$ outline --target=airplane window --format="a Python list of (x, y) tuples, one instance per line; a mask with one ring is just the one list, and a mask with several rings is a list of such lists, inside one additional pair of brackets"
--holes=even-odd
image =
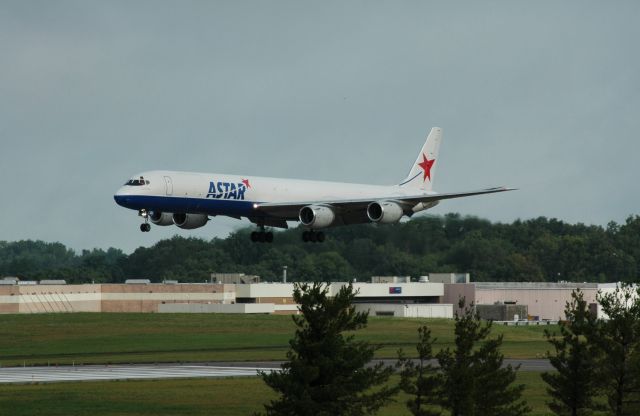
[[(125, 183), (125, 186), (140, 186), (145, 184), (143, 180), (132, 179)], [(148, 181), (147, 182), (148, 184)]]
[(148, 180), (146, 180), (146, 184), (149, 185), (150, 183), (150, 181)]

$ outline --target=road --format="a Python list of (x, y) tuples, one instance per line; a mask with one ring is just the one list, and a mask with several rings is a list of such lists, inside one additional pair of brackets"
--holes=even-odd
[[(77, 381), (120, 380), (149, 379), (209, 378), (230, 377), (256, 376), (258, 370), (270, 371), (278, 368), (282, 362), (270, 361), (263, 362), (222, 362), (179, 364), (159, 364), (155, 365), (143, 364), (119, 365), (92, 365), (74, 366), (10, 367), (0, 368), (0, 384), (16, 383), (68, 382)], [(547, 371), (552, 369), (548, 361), (543, 359), (515, 360), (505, 360), (505, 364), (520, 365), (520, 371)], [(373, 363), (381, 361), (388, 365), (393, 365), (396, 360), (377, 360)]]

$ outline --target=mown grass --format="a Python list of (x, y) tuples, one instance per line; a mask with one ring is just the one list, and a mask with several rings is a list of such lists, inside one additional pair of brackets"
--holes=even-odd
[[(268, 360), (284, 359), (289, 339), (293, 336), (294, 326), (290, 316), (266, 315), (176, 314), (125, 314), (76, 313), (68, 314), (0, 315), (0, 366), (23, 365), (114, 363)], [(436, 349), (450, 347), (453, 340), (453, 321), (444, 319), (410, 319), (379, 317), (370, 317), (368, 327), (356, 333), (356, 337), (381, 346), (377, 354), (378, 358), (395, 357), (398, 348), (402, 348), (409, 354), (413, 354), (419, 325), (428, 324), (437, 340)], [(535, 358), (543, 355), (548, 348), (541, 327), (514, 327), (494, 326), (494, 334), (504, 334), (503, 353), (510, 358)]]
[[(109, 416), (116, 415), (138, 416), (187, 414), (191, 416), (210, 415), (230, 416), (235, 415), (247, 415), (263, 409), (263, 404), (274, 398), (275, 394), (257, 377), (244, 378), (137, 381), (94, 382), (21, 385), (0, 385), (0, 415), (48, 415), (52, 416), (75, 415)], [(532, 416), (549, 415), (545, 403), (547, 399), (544, 385), (539, 373), (519, 372), (517, 381), (526, 385), (524, 397), (533, 409)], [(384, 416), (401, 416), (410, 414), (405, 407), (406, 396), (399, 395), (395, 402), (385, 407), (378, 415)], [(398, 382), (396, 377), (392, 382)]]

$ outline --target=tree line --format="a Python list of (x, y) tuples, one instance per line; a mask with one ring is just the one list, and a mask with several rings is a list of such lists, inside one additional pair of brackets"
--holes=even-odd
[[(532, 410), (523, 398), (524, 385), (516, 383), (517, 366), (504, 365), (504, 357), (500, 350), (503, 339), (491, 335), (492, 322), (480, 320), (472, 305), (466, 305), (464, 299), (459, 300), (461, 312), (455, 316), (454, 346), (434, 354), (433, 347), (435, 341), (427, 325), (418, 329), (417, 359), (408, 359), (402, 350), (398, 351), (398, 363), (393, 367), (380, 362), (371, 365), (376, 347), (365, 341), (357, 341), (352, 332), (367, 326), (368, 313), (355, 311), (353, 300), (356, 295), (351, 285), (343, 286), (335, 296), (328, 296), (328, 286), (321, 283), (295, 285), (294, 298), (302, 314), (292, 317), (297, 328), (281, 370), (260, 374), (265, 383), (278, 395), (263, 407), (267, 416), (333, 415), (354, 416), (375, 414), (401, 391), (406, 392), (405, 406), (414, 416), (524, 416)], [(632, 416), (640, 414), (640, 288), (624, 284), (611, 293), (599, 293), (597, 298), (607, 319), (598, 319), (590, 312), (581, 292), (576, 290), (565, 307), (567, 320), (561, 324), (559, 332), (546, 331), (545, 335), (552, 348), (548, 358), (555, 370), (543, 373), (550, 399), (547, 405), (552, 414), (577, 416), (596, 415)], [(399, 372), (399, 383), (390, 377)]]
[(414, 278), (432, 272), (470, 272), (475, 281), (587, 281), (595, 282), (637, 281), (640, 276), (640, 216), (630, 216), (623, 225), (611, 222), (606, 227), (567, 223), (556, 219), (540, 218), (501, 223), (455, 214), (441, 216), (424, 216), (394, 225), (360, 225), (334, 228), (327, 232), (327, 239), (323, 244), (301, 243), (302, 228), (297, 228), (276, 232), (274, 244), (253, 244), (248, 240), (252, 227), (242, 228), (223, 239), (215, 238), (208, 241), (197, 238), (175, 237), (163, 240), (147, 248), (141, 247), (127, 255), (117, 248), (84, 250), (78, 253), (61, 244), (38, 241), (0, 242), (0, 276), (16, 276), (26, 279), (64, 279), (71, 283), (117, 283), (129, 278), (147, 278), (157, 282), (167, 279), (177, 279), (183, 282), (201, 282), (209, 279), (211, 272), (256, 274), (266, 281), (281, 279), (283, 265), (288, 267), (288, 277), (293, 281), (334, 281), (352, 279), (367, 280), (373, 275), (408, 275)]

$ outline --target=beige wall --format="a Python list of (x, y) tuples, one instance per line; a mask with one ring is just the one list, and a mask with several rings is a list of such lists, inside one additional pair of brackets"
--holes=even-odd
[(293, 298), (291, 297), (259, 297), (261, 298), (256, 298), (256, 303), (271, 303), (281, 305), (294, 304)]
[(14, 285), (0, 286), (0, 313), (44, 313), (67, 312), (157, 312), (159, 304), (168, 303), (203, 303), (207, 304), (222, 303), (230, 304), (235, 302), (235, 289), (233, 285), (215, 284), (155, 284), (143, 285), (109, 284), (88, 284), (84, 285)]
[[(565, 288), (543, 289), (524, 288), (520, 289), (476, 289), (476, 299), (478, 304), (493, 304), (497, 302), (514, 301), (519, 305), (527, 305), (529, 315), (538, 316), (542, 319), (559, 320), (565, 319), (564, 309), (566, 303), (570, 301), (572, 292), (576, 288)], [(589, 304), (596, 303), (596, 297), (597, 289), (585, 288), (580, 289), (584, 294), (585, 301)]]
[(0, 285), (0, 313), (19, 313), (19, 303), (16, 301), (19, 296), (19, 287), (12, 285)]
[(419, 318), (453, 318), (453, 305), (449, 304), (416, 304), (374, 303), (355, 304), (356, 311), (363, 312), (368, 311), (370, 316), (386, 315), (390, 314), (396, 317)]
[(284, 310), (274, 310), (273, 314), (278, 315), (298, 315), (299, 313), (298, 311)]
[(99, 302), (100, 298), (100, 285), (25, 285), (23, 286), (17, 286), (19, 294), (14, 301), (18, 303), (19, 313), (39, 313), (62, 312), (99, 312), (100, 308)]
[[(441, 299), (441, 303), (453, 303), (455, 314), (459, 296), (464, 296), (468, 303), (472, 301), (478, 304), (486, 304), (491, 305), (497, 303), (514, 302), (518, 305), (528, 305), (528, 315), (537, 316), (541, 319), (558, 320), (565, 319), (564, 310), (566, 303), (571, 300), (571, 294), (579, 285), (588, 304), (596, 303), (596, 294), (598, 289), (594, 287), (583, 287), (586, 285), (574, 284), (558, 285), (554, 284), (518, 283), (504, 283), (505, 288), (495, 283), (477, 284), (445, 284), (445, 294)], [(492, 285), (496, 287), (486, 287)]]
[(157, 312), (159, 304), (174, 303), (232, 303), (235, 299), (235, 293), (233, 285), (215, 284), (116, 284), (112, 285), (102, 285), (101, 312)]
[(474, 303), (481, 303), (476, 301), (476, 290), (474, 285), (470, 284), (444, 284), (444, 294), (441, 298), (440, 303), (453, 305), (453, 314), (462, 312), (458, 306), (460, 297), (464, 297), (467, 305)]

